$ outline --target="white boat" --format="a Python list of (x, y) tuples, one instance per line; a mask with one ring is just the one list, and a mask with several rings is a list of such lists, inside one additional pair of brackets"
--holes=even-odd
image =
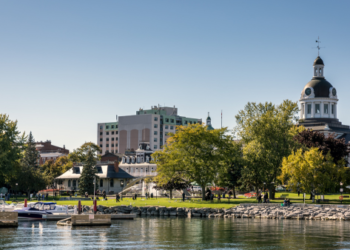
[(33, 203), (29, 203), (27, 207), (22, 207), (24, 208), (13, 210), (18, 213), (18, 219), (19, 221), (28, 220), (40, 220), (45, 219), (46, 216), (43, 217), (43, 215), (56, 214), (68, 214), (72, 213), (73, 210), (68, 210), (68, 206), (62, 206), (52, 202), (37, 202)]
[(14, 211), (14, 210), (23, 208), (23, 205), (25, 204), (18, 204), (14, 203), (10, 204), (7, 204), (4, 199), (0, 199), (0, 211)]

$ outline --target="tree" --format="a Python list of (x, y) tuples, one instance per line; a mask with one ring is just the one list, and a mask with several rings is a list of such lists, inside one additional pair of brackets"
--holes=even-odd
[(68, 159), (74, 163), (84, 163), (87, 159), (88, 154), (91, 152), (93, 157), (95, 161), (99, 161), (101, 157), (97, 153), (102, 151), (101, 150), (99, 146), (91, 142), (86, 142), (88, 143), (85, 143), (79, 148), (68, 155)]
[(8, 115), (0, 114), (0, 188), (6, 183), (10, 183), (14, 178), (16, 167), (17, 169), (19, 165), (19, 161), (22, 157), (21, 153), (22, 151), (22, 147), (26, 139), (24, 132), (21, 136), (17, 128), (17, 121), (11, 121)]
[(242, 156), (242, 143), (240, 142), (233, 141), (231, 136), (225, 136), (224, 139), (226, 139), (224, 147), (219, 150), (223, 155), (222, 168), (220, 168), (217, 178), (215, 182), (218, 186), (231, 188), (233, 191), (234, 198), (236, 198), (235, 191), (235, 187), (238, 186), (238, 183), (241, 177), (241, 173), (243, 165)]
[(29, 167), (32, 168), (38, 168), (39, 164), (39, 157), (40, 155), (35, 146), (36, 146), (34, 138), (32, 135), (32, 132), (30, 132), (27, 143), (26, 142), (25, 148), (25, 152), (24, 157), (22, 161), (24, 165)]
[(159, 190), (165, 190), (169, 191), (170, 195), (170, 197), (168, 198), (172, 199), (172, 191), (175, 190), (182, 190), (190, 186), (190, 182), (187, 181), (179, 177), (175, 177), (164, 183), (160, 184), (156, 183), (156, 186), (153, 187), (154, 189)]
[(61, 175), (71, 168), (73, 167), (73, 162), (69, 160), (67, 156), (62, 156), (58, 158), (57, 157), (56, 161), (50, 160), (46, 161), (42, 166), (41, 164), (41, 168), (44, 174), (46, 180), (46, 184), (50, 187), (53, 183), (55, 178)]
[(349, 147), (346, 143), (344, 138), (342, 139), (336, 139), (335, 134), (331, 134), (327, 136), (320, 132), (316, 131), (309, 130), (305, 130), (295, 135), (293, 139), (303, 145), (304, 147), (308, 148), (317, 147), (322, 153), (325, 157), (329, 152), (333, 159), (336, 164), (343, 159), (347, 160), (350, 152)]
[(338, 162), (338, 165), (334, 163), (334, 159), (329, 152), (325, 157), (321, 151), (318, 148), (314, 147), (304, 152), (302, 148), (283, 159), (282, 168), (282, 172), (279, 178), (283, 183), (288, 182), (288, 187), (296, 191), (297, 187), (298, 187), (306, 192), (314, 193), (316, 191), (323, 193), (328, 189), (334, 190), (338, 183), (338, 178), (345, 178), (346, 167), (345, 160), (342, 160), (342, 163)]
[(208, 183), (212, 183), (216, 177), (220, 166), (219, 162), (222, 161), (222, 155), (217, 151), (223, 147), (222, 139), (227, 129), (225, 128), (213, 130), (207, 130), (207, 127), (201, 124), (192, 124), (194, 125), (182, 126), (178, 126), (175, 134), (170, 134), (171, 138), (168, 138), (167, 142), (162, 151), (157, 151), (152, 155), (157, 166), (157, 182), (161, 185), (166, 183), (177, 176), (190, 181), (196, 181), (202, 188), (202, 198), (205, 199), (205, 187)]
[(269, 188), (271, 198), (274, 198), (274, 187), (278, 179), (276, 178), (280, 175), (283, 157), (288, 156), (296, 147), (297, 143), (292, 138), (300, 131), (304, 129), (303, 127), (297, 127), (295, 124), (298, 108), (297, 103), (286, 100), (281, 104), (276, 106), (271, 103), (248, 103), (236, 116), (237, 125), (235, 131), (242, 141), (244, 145), (243, 153), (245, 161), (244, 167), (242, 171), (242, 183), (247, 186), (252, 185), (257, 190), (264, 182), (267, 183), (266, 187)]
[(100, 150), (98, 146), (90, 142), (82, 145), (78, 150), (74, 151), (73, 157), (71, 158), (76, 159), (77, 159), (84, 164), (83, 170), (79, 179), (79, 194), (84, 195), (86, 191), (89, 194), (93, 194), (94, 188), (94, 179), (97, 187), (98, 187), (98, 182), (99, 178), (96, 174), (96, 167), (95, 169), (96, 162), (99, 158), (98, 154), (96, 153)]

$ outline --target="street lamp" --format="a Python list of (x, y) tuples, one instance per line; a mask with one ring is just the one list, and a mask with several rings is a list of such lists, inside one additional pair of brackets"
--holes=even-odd
[(264, 185), (263, 190), (263, 192), (265, 192), (265, 188), (266, 182), (264, 182), (263, 185)]
[(342, 200), (343, 197), (342, 196), (343, 188), (342, 187), (343, 183), (341, 182), (340, 181), (340, 186), (341, 186), (340, 190), (341, 194), (341, 205), (342, 203), (343, 198)]
[(96, 177), (94, 177), (93, 186), (94, 184), (94, 201), (95, 199), (95, 187), (96, 181)]
[(18, 184), (17, 182), (16, 184), (16, 202), (17, 200), (17, 192), (18, 188), (17, 190)]

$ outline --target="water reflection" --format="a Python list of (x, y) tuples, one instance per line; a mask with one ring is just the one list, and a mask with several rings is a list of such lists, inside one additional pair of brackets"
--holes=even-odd
[(249, 219), (211, 219), (189, 218), (162, 218), (144, 217), (131, 221), (114, 221), (111, 227), (57, 227), (56, 222), (20, 222), (20, 228), (0, 229), (0, 249), (76, 249), (112, 249), (116, 248), (135, 249), (221, 249), (225, 248), (238, 249), (261, 249), (282, 248), (309, 249), (316, 248), (333, 249), (350, 248), (349, 222), (329, 221), (312, 221)]

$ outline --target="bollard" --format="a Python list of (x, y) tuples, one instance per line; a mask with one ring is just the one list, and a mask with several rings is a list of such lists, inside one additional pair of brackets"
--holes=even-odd
[(97, 210), (97, 200), (94, 200), (94, 214), (96, 214)]
[(79, 200), (78, 203), (78, 214), (81, 214), (82, 210), (81, 204), (81, 200)]
[(25, 199), (24, 202), (24, 207), (27, 207), (27, 199)]

